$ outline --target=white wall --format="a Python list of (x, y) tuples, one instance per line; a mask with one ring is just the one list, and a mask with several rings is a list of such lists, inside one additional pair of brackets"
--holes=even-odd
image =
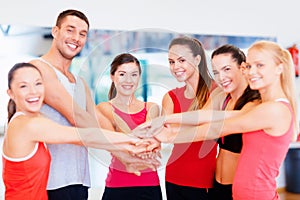
[(187, 0), (183, 1), (175, 0), (153, 0), (149, 1), (131, 0), (122, 1), (116, 0), (106, 0), (97, 1), (87, 0), (83, 1), (65, 0), (64, 1), (58, 0), (47, 1), (33, 0), (21, 1), (15, 0), (5, 1), (1, 0), (0, 13), (0, 24), (16, 24), (46, 26), (52, 26), (55, 22), (56, 17), (58, 13), (67, 8), (74, 8), (82, 10), (89, 17), (91, 24), (91, 28), (104, 29), (130, 30), (143, 29), (162, 29), (184, 33), (242, 35), (275, 36), (278, 38), (278, 42), (284, 46), (290, 46), (291, 44), (300, 42), (299, 9), (294, 0), (276, 1), (272, 1), (254, 0), (250, 1), (232, 0), (216, 0), (212, 1), (202, 0)]

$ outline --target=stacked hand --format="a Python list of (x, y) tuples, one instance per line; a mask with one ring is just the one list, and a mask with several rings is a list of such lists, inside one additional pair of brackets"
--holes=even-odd
[[(128, 172), (133, 173), (140, 176), (142, 170), (149, 169), (156, 170), (160, 165), (159, 157), (161, 159), (160, 148), (161, 150), (161, 145), (159, 141), (152, 137), (142, 137), (142, 133), (146, 133), (146, 129), (142, 128), (140, 129), (135, 129), (135, 131), (140, 130), (138, 136), (134, 135), (134, 131), (129, 134), (125, 134), (122, 136), (130, 137), (129, 141), (122, 143), (116, 144), (121, 149), (112, 152), (114, 156), (116, 156), (123, 164)], [(121, 151), (125, 149), (127, 151)]]
[(138, 126), (127, 135), (131, 136), (133, 140), (129, 149), (130, 154), (126, 156), (125, 155), (121, 158), (117, 156), (125, 166), (127, 171), (139, 175), (142, 170), (149, 168), (156, 170), (160, 163), (158, 159), (161, 158), (160, 149), (161, 151), (161, 142), (168, 142), (175, 136), (172, 132), (173, 129), (169, 126), (171, 125), (165, 123), (165, 116), (161, 116), (146, 122)]
[(173, 127), (179, 127), (175, 124), (174, 123), (172, 127), (170, 124), (166, 123), (166, 118), (165, 116), (161, 116), (154, 119), (148, 121), (136, 127), (131, 133), (132, 134), (138, 137), (143, 139), (144, 141), (151, 138), (155, 140), (151, 141), (147, 141), (150, 142), (149, 147), (148, 145), (148, 150), (151, 150), (156, 148), (156, 143), (168, 143), (172, 141), (176, 135), (172, 132), (174, 131)]
[(160, 163), (156, 156), (146, 157), (142, 158), (136, 155), (132, 155), (125, 152), (117, 151), (116, 152), (112, 152), (112, 154), (116, 157), (123, 163), (125, 167), (127, 172), (133, 173), (139, 176), (141, 173), (140, 171), (151, 168), (154, 172), (160, 165)]
[(148, 121), (140, 125), (133, 130), (132, 133), (134, 135), (141, 138), (152, 137), (153, 137), (159, 133), (163, 128), (165, 125), (165, 116), (161, 116), (154, 119)]

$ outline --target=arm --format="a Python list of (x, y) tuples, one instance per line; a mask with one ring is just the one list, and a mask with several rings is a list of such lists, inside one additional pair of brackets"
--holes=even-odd
[(100, 111), (98, 111), (100, 110), (96, 108), (95, 110), (99, 124), (101, 128), (113, 131), (115, 131), (114, 127), (111, 121)]
[[(170, 143), (183, 143), (187, 142), (196, 141), (208, 140), (217, 138), (221, 136), (225, 136), (230, 134), (241, 133), (247, 134), (249, 132), (259, 130), (264, 130), (268, 134), (274, 136), (279, 136), (287, 131), (291, 122), (292, 118), (291, 114), (289, 110), (286, 106), (279, 102), (267, 102), (256, 106), (253, 109), (245, 108), (247, 110), (238, 116), (230, 118), (225, 120), (206, 124), (199, 126), (164, 127), (160, 133), (156, 135), (157, 139), (163, 142)], [(281, 116), (280, 124), (278, 121), (278, 116)]]
[[(100, 102), (96, 107), (100, 117), (102, 114), (102, 118), (100, 119), (104, 120), (104, 122), (100, 122), (101, 127), (104, 126), (103, 128), (115, 131), (120, 131), (124, 133), (130, 133), (131, 131), (131, 130), (123, 119), (118, 116), (113, 110), (111, 104), (108, 102)], [(109, 121), (109, 125), (107, 124)]]
[(162, 103), (162, 108), (161, 115), (165, 115), (172, 114), (174, 109), (173, 101), (172, 100), (168, 93), (167, 93), (163, 96)]
[(64, 126), (62, 126), (44, 117), (28, 117), (24, 120), (22, 120), (21, 124), (19, 124), (15, 127), (23, 127), (21, 133), (30, 133), (27, 138), (34, 142), (59, 143), (70, 143), (74, 144), (83, 145), (94, 148), (103, 149), (110, 151), (118, 150), (127, 151), (134, 153), (145, 152), (145, 144), (141, 144), (139, 147), (135, 144), (141, 141), (137, 138), (116, 132), (111, 131), (102, 129), (94, 128), (79, 128)]
[(194, 125), (198, 125), (212, 121), (217, 121), (236, 116), (241, 112), (239, 111), (231, 111), (229, 112), (219, 111), (222, 103), (226, 96), (224, 92), (217, 88), (212, 92), (212, 93), (208, 101), (201, 110), (192, 111), (180, 113), (173, 113), (173, 103), (169, 95), (167, 94), (164, 96), (162, 104), (163, 104), (163, 110), (166, 115), (156, 118), (139, 126), (139, 128), (143, 129), (149, 128), (148, 133), (150, 135), (154, 133), (158, 130), (163, 126), (167, 124), (175, 124)]
[(157, 118), (149, 122), (142, 125), (141, 128), (150, 127), (149, 132), (154, 132), (164, 125), (169, 124), (173, 124), (194, 125), (199, 125), (205, 123), (218, 121), (222, 121), (229, 118), (236, 117), (242, 114), (260, 103), (260, 101), (256, 100), (252, 102), (248, 102), (243, 108), (242, 110), (221, 111), (221, 105), (226, 95), (226, 94), (222, 92), (210, 98), (210, 99), (201, 110), (192, 111), (167, 115), (163, 117)]
[(159, 105), (155, 104), (157, 103), (148, 102), (147, 105), (147, 112), (146, 121), (148, 121), (157, 117), (160, 115), (160, 110)]
[[(87, 84), (84, 79), (80, 78), (82, 81), (84, 85), (86, 94), (86, 110), (81, 109), (75, 102), (73, 103), (77, 105), (74, 106), (74, 114), (76, 125), (79, 127), (99, 127), (99, 123), (102, 128), (106, 128), (101, 126), (105, 123), (101, 123), (101, 121), (99, 121), (99, 118), (103, 120), (106, 120), (101, 117), (101, 114), (98, 113), (93, 99), (89, 88)], [(106, 124), (109, 126), (110, 123)]]
[(192, 111), (180, 113), (169, 115), (166, 116), (165, 121), (166, 124), (172, 124), (179, 123), (187, 125), (198, 125), (212, 121), (224, 120), (226, 118), (234, 116), (237, 112), (235, 111), (226, 113), (224, 112), (216, 112), (220, 110), (221, 110), (221, 106), (227, 94), (223, 92), (222, 88), (216, 87), (211, 93), (209, 98), (206, 103), (201, 110)]
[[(90, 125), (92, 120), (95, 123), (94, 116), (92, 116), (82, 109), (81, 109), (79, 105), (75, 103), (72, 97), (66, 90), (60, 82), (57, 77), (53, 69), (46, 64), (38, 60), (34, 60), (30, 62), (38, 67), (42, 74), (45, 89), (45, 93), (44, 102), (55, 109), (59, 112), (69, 121), (72, 126), (76, 125), (84, 128), (86, 124)], [(74, 115), (75, 110), (76, 112), (76, 116), (78, 120), (76, 121)], [(86, 121), (80, 122), (80, 118), (82, 121), (83, 119)]]

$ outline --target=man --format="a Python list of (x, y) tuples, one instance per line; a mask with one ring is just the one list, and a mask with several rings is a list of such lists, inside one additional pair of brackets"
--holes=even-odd
[[(98, 125), (95, 119), (94, 108), (95, 106), (88, 88), (85, 82), (80, 78), (76, 78), (69, 70), (71, 64), (74, 57), (81, 52), (86, 42), (89, 28), (89, 22), (86, 16), (82, 12), (75, 10), (65, 10), (58, 15), (56, 24), (52, 29), (52, 33), (53, 39), (52, 44), (48, 52), (37, 59), (30, 61), (41, 70), (44, 81), (45, 89), (45, 104), (42, 108), (42, 113), (51, 119), (63, 125), (77, 126), (82, 127), (89, 127)], [(67, 144), (61, 144), (59, 145), (48, 145), (52, 158), (48, 184), (47, 188), (48, 192), (49, 200), (54, 200), (61, 199), (65, 200), (88, 199), (88, 189), (90, 186), (90, 178), (88, 160), (88, 153), (87, 148), (75, 145)]]

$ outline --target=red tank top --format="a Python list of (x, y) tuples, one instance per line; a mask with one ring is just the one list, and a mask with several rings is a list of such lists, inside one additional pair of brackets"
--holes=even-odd
[(2, 159), (3, 161), (3, 179), (5, 187), (5, 199), (10, 200), (47, 200), (48, 198), (46, 190), (48, 179), (51, 157), (48, 150), (42, 142), (38, 142), (35, 149), (30, 155), (23, 159), (15, 159), (6, 157), (3, 153)]
[[(213, 140), (204, 141), (189, 143), (179, 144), (175, 144), (170, 157), (167, 164), (166, 171), (166, 181), (175, 184), (183, 186), (187, 186), (199, 188), (211, 188), (212, 186), (216, 164), (217, 147), (217, 143)], [(185, 87), (177, 88), (172, 90), (168, 93), (172, 100), (174, 105), (174, 113), (178, 113), (188, 111), (193, 99), (187, 99), (184, 95)]]
[[(279, 173), (279, 169), (287, 153), (294, 129), (294, 116), (292, 118), (290, 126), (286, 133), (280, 136), (272, 136), (261, 130), (254, 131), (250, 133), (245, 133), (242, 135), (243, 139), (243, 146), (236, 171), (233, 184), (233, 199), (254, 200), (252, 199), (261, 200), (274, 200), (279, 198), (276, 188), (276, 178)], [(279, 100), (290, 108), (292, 114), (293, 113), (290, 104), (283, 100)]]
[[(127, 172), (125, 167), (117, 158), (113, 156), (112, 160), (106, 180), (106, 187), (122, 187), (145, 186), (157, 186), (160, 184), (159, 181), (158, 173), (156, 171), (152, 171), (152, 169), (147, 169), (142, 171), (140, 176), (138, 176), (132, 173)], [(115, 113), (119, 116), (126, 122), (130, 129), (132, 129), (146, 121), (147, 111), (146, 107), (146, 103), (145, 102), (145, 107), (140, 112), (132, 114), (130, 114), (123, 112), (112, 105)]]

